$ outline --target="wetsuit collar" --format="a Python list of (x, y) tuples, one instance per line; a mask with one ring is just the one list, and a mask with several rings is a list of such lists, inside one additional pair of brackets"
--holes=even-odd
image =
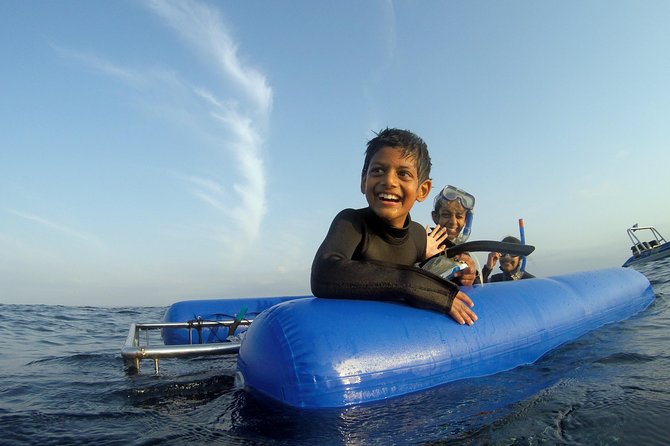
[(523, 276), (524, 272), (522, 271), (521, 270), (521, 261), (520, 261), (518, 266), (517, 267), (511, 274), (506, 272), (500, 266), (500, 268), (507, 280), (520, 280)]
[(401, 243), (408, 237), (411, 218), (409, 214), (407, 216), (402, 228), (396, 228), (389, 225), (369, 208), (367, 208), (370, 223), (376, 227), (379, 235), (383, 237), (387, 241), (394, 244)]

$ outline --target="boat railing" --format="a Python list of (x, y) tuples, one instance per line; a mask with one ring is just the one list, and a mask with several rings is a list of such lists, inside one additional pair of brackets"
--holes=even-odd
[[(140, 373), (141, 367), (141, 361), (146, 359), (153, 360), (155, 374), (159, 374), (159, 359), (164, 358), (180, 358), (213, 355), (219, 355), (236, 354), (239, 350), (240, 342), (194, 343), (193, 338), (194, 331), (197, 335), (197, 339), (201, 340), (201, 330), (206, 327), (217, 327), (246, 326), (251, 324), (252, 320), (245, 320), (237, 322), (233, 320), (221, 321), (207, 321), (197, 320), (186, 322), (144, 323), (132, 323), (125, 343), (122, 349), (121, 353), (126, 365), (126, 370), (130, 373)], [(161, 338), (157, 340), (151, 334), (166, 328), (175, 329), (189, 329), (189, 344), (173, 345), (164, 345)]]
[[(652, 226), (639, 226), (635, 225), (627, 230), (628, 235), (632, 243), (631, 250), (633, 255), (636, 257), (640, 256), (642, 252), (651, 250), (667, 242), (662, 235)], [(641, 230), (650, 231), (653, 237), (654, 238), (647, 241), (642, 241), (636, 234), (636, 232)]]

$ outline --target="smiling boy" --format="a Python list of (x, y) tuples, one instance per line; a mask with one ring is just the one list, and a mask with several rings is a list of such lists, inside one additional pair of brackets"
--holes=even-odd
[(469, 297), (458, 289), (456, 284), (414, 266), (418, 262), (425, 260), (427, 239), (426, 230), (419, 224), (412, 221), (409, 214), (415, 202), (426, 200), (432, 185), (430, 174), (431, 162), (425, 142), (411, 131), (386, 128), (368, 142), (360, 186), (369, 206), (361, 209), (345, 209), (336, 216), (325, 239), (316, 254), (312, 267), (311, 282), (312, 292), (315, 296), (326, 298), (384, 300), (403, 300), (410, 305), (446, 313), (459, 323), (472, 325), (477, 318), (471, 308), (473, 304)]

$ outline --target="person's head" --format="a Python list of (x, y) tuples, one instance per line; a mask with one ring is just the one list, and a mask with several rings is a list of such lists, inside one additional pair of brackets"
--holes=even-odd
[(426, 143), (415, 134), (407, 130), (393, 129), (386, 128), (378, 133), (368, 143), (361, 178), (361, 192), (365, 195), (370, 208), (383, 220), (393, 227), (402, 227), (415, 201), (423, 201), (429, 194), (432, 184), (430, 177), (431, 162)]
[[(503, 253), (501, 253), (502, 255), (499, 260), (501, 270), (509, 274), (511, 274), (519, 267), (520, 263), (520, 256)], [(513, 236), (507, 236), (502, 239), (503, 242), (520, 244), (521, 243), (519, 239)]]
[(431, 213), (434, 223), (447, 229), (447, 236), (450, 241), (457, 243), (463, 242), (467, 240), (470, 234), (471, 227), (475, 202), (475, 197), (459, 188), (448, 185), (435, 197), (434, 204), (434, 208)]

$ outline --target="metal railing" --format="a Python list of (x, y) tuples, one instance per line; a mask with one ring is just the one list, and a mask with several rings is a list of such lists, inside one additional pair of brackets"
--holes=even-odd
[[(650, 250), (662, 245), (667, 242), (662, 235), (652, 226), (638, 226), (637, 224), (632, 227), (627, 229), (627, 233), (632, 243), (631, 250), (634, 256), (640, 256), (643, 251)], [(638, 231), (650, 231), (653, 238), (648, 241), (642, 241), (635, 233)]]
[[(237, 322), (233, 320), (225, 321), (206, 321), (197, 320), (188, 322), (152, 323), (131, 323), (128, 336), (121, 352), (125, 362), (127, 371), (131, 373), (140, 373), (141, 367), (141, 361), (146, 359), (153, 360), (155, 374), (159, 374), (159, 358), (179, 358), (212, 355), (219, 355), (236, 354), (240, 347), (240, 342), (200, 343), (193, 343), (193, 333), (196, 332), (201, 340), (201, 329), (207, 327), (222, 327), (229, 328), (234, 325), (250, 325), (253, 320), (244, 320)], [(150, 336), (150, 332), (160, 330), (166, 328), (184, 328), (189, 330), (189, 344), (173, 345), (164, 345), (161, 338), (153, 345)]]

